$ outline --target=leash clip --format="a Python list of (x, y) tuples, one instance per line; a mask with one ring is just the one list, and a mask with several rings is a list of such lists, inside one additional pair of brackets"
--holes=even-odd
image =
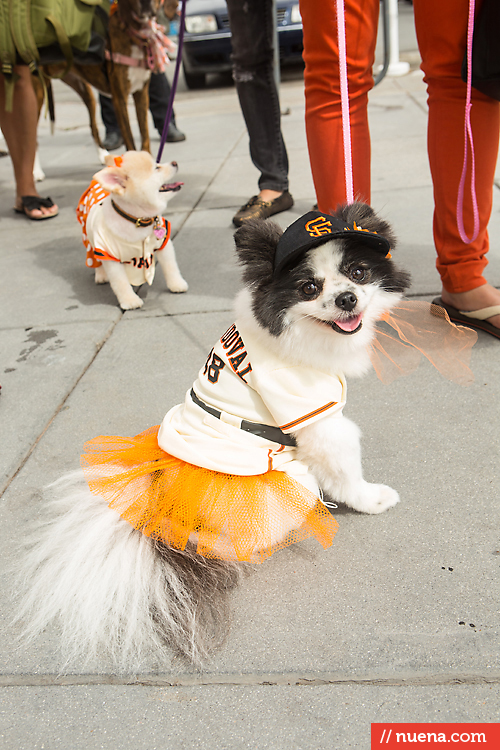
[(337, 504), (330, 500), (325, 500), (325, 496), (323, 491), (322, 488), (319, 488), (319, 497), (320, 501), (328, 510), (332, 514), (333, 510), (338, 508), (338, 504)]

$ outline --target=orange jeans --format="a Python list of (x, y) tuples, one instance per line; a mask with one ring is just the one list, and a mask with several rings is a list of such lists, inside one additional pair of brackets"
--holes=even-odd
[[(480, 223), (479, 235), (473, 243), (463, 244), (457, 229), (456, 207), (464, 150), (464, 121), (466, 86), (461, 79), (461, 67), (466, 45), (468, 0), (414, 0), (415, 23), (429, 101), (428, 153), (433, 182), (435, 207), (433, 227), (438, 269), (444, 287), (451, 293), (465, 292), (487, 283), (482, 274), (487, 262), (485, 256), (489, 246), (487, 227), (491, 212), (494, 174), (497, 156), (500, 124), (500, 103), (472, 89), (472, 120), (476, 166), (476, 190)], [(319, 208), (326, 212), (346, 201), (335, 0), (300, 0), (304, 31), (305, 86), (306, 96), (306, 128), (311, 165)], [(353, 180), (355, 197), (370, 203), (370, 139), (367, 114), (368, 93), (373, 85), (372, 75), (380, 0), (345, 0), (346, 40), (353, 164)], [(466, 187), (464, 202), (464, 224), (466, 233), (471, 237), (473, 225), (472, 203)]]

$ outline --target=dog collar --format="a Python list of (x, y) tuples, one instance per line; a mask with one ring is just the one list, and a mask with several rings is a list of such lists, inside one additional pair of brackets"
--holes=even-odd
[(317, 211), (311, 211), (295, 221), (287, 228), (280, 238), (276, 250), (274, 262), (274, 275), (279, 274), (283, 269), (287, 265), (309, 250), (333, 239), (357, 238), (390, 259), (390, 245), (387, 239), (381, 235), (364, 229), (355, 223), (346, 222), (341, 218)]
[(136, 227), (146, 227), (150, 226), (154, 224), (158, 226), (160, 223), (160, 217), (137, 218), (127, 213), (117, 206), (115, 202), (111, 198), (111, 204), (115, 211), (121, 216), (127, 220), (135, 224)]

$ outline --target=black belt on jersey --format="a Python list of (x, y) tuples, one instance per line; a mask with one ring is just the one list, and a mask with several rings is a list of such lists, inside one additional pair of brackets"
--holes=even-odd
[[(240, 429), (258, 436), (265, 439), (282, 445), (296, 447), (296, 439), (291, 435), (285, 434), (280, 428), (263, 424), (251, 422), (241, 419)], [(209, 406), (199, 399), (192, 388), (190, 394), (194, 403), (208, 413), (221, 420), (221, 412)]]

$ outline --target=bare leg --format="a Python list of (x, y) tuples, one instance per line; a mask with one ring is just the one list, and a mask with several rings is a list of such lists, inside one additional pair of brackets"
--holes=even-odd
[[(443, 302), (451, 305), (461, 311), (470, 312), (491, 306), (500, 305), (500, 291), (488, 283), (466, 292), (458, 293), (451, 293), (443, 288), (441, 296)], [(496, 327), (500, 328), (500, 315), (495, 315), (487, 319), (489, 323)]]
[(281, 194), (282, 196), (282, 191), (277, 191), (266, 189), (264, 189), (260, 191), (259, 196), (263, 201), (272, 201), (279, 197)]
[[(38, 196), (38, 192), (35, 186), (33, 170), (37, 145), (38, 104), (31, 80), (31, 74), (27, 66), (16, 66), (15, 71), (21, 78), (15, 82), (13, 112), (5, 112), (5, 99), (4, 78), (0, 74), (0, 126), (8, 146), (13, 165), (16, 182), (16, 207), (21, 208), (21, 196)], [(45, 214), (54, 214), (58, 213), (58, 206), (42, 207), (29, 212), (31, 216), (36, 217)]]

